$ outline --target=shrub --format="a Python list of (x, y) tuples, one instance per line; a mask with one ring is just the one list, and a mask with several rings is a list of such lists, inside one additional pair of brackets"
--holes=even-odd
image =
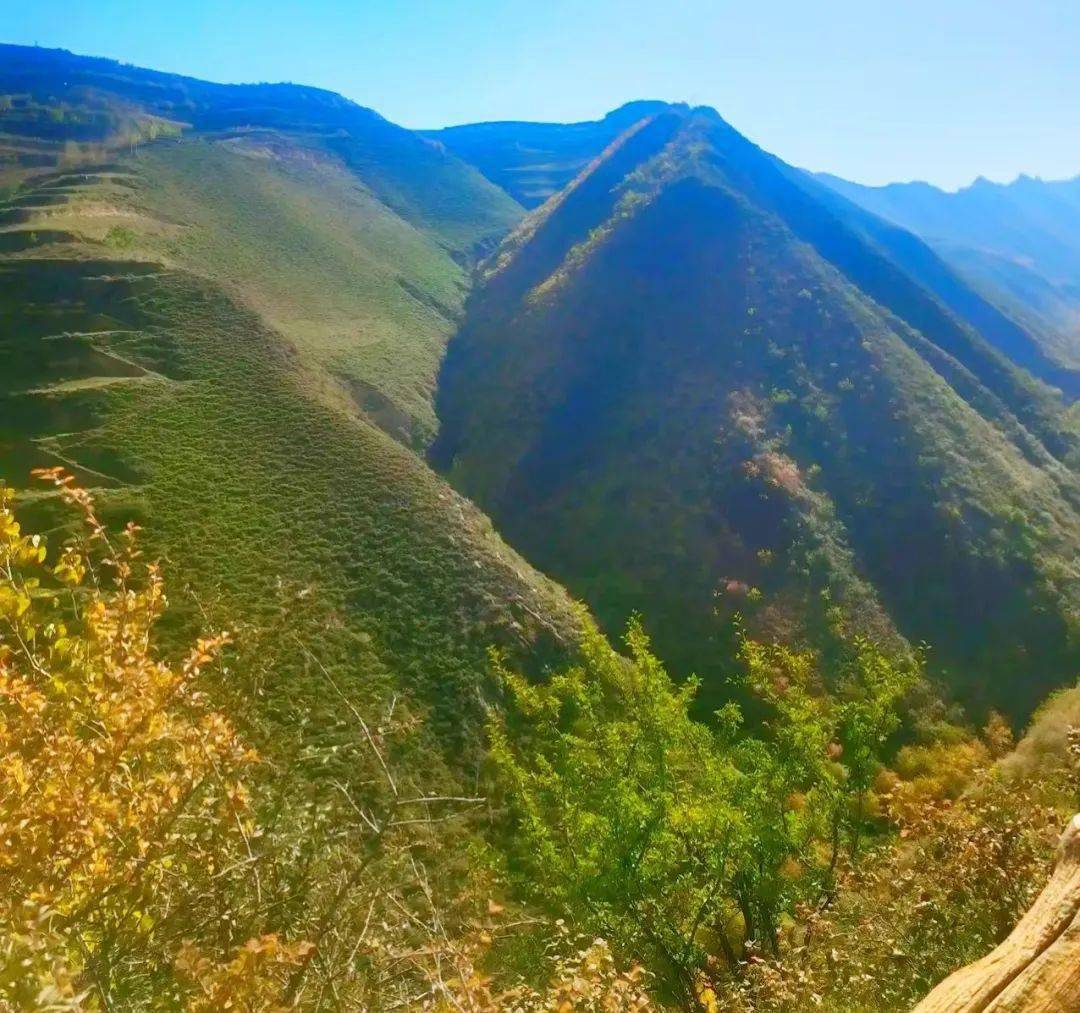
[(740, 972), (746, 959), (762, 951), (780, 954), (784, 924), (799, 903), (820, 904), (832, 895), (841, 851), (855, 857), (873, 818), (871, 788), (887, 738), (898, 724), (897, 704), (918, 677), (918, 668), (894, 662), (866, 641), (856, 641), (829, 691), (812, 655), (743, 640), (741, 652), (748, 682), (769, 705), (769, 718), (759, 736), (740, 732), (740, 709), (729, 703), (709, 726), (688, 714), (697, 683), (676, 687), (652, 651), (639, 622), (631, 622), (626, 639), (630, 659), (622, 658), (587, 621), (581, 663), (541, 685), (531, 684), (496, 660), (496, 671), (507, 695), (506, 715), (492, 718), (492, 754), (509, 809), (508, 872), (511, 882), (531, 901), (610, 941), (618, 958), (642, 961), (656, 976), (659, 994), (691, 1009), (703, 1006), (715, 983)]
[(229, 918), (228, 899), (219, 894), (219, 873), (248, 857), (253, 826), (245, 775), (257, 759), (222, 715), (211, 709), (199, 688), (200, 672), (214, 661), (228, 639), (223, 635), (201, 639), (176, 663), (167, 663), (154, 652), (153, 629), (166, 603), (158, 567), (140, 560), (134, 526), (113, 542), (97, 518), (90, 496), (57, 470), (41, 473), (79, 514), (80, 534), (52, 554), (40, 534), (24, 534), (13, 513), (12, 493), (0, 487), (0, 840), (0, 996), (17, 1006), (111, 1005), (151, 979), (167, 994), (173, 987), (167, 970), (183, 936), (205, 926), (207, 911)]

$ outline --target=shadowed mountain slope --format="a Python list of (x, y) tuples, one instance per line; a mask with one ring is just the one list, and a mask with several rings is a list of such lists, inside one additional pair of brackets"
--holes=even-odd
[[(1080, 395), (1080, 370), (1070, 349), (1076, 329), (1075, 313), (1067, 307), (1070, 285), (1066, 280), (1057, 286), (1022, 267), (1023, 255), (1013, 253), (1008, 270), (998, 254), (988, 254), (970, 246), (969, 253), (958, 260), (956, 243), (922, 242), (936, 233), (924, 231), (919, 217), (891, 213), (888, 197), (897, 188), (865, 189), (827, 176), (813, 177), (762, 153), (754, 171), (762, 171), (765, 159), (809, 194), (809, 213), (800, 212), (798, 195), (786, 186), (772, 195), (786, 203), (788, 219), (794, 229), (813, 228), (815, 210), (824, 204), (861, 239), (845, 251), (836, 246), (825, 254), (860, 275), (856, 282), (892, 309), (896, 300), (925, 327), (939, 331), (949, 326), (938, 318), (943, 307), (980, 332), (981, 336), (1016, 363), (1073, 400)], [(526, 207), (538, 206), (585, 168), (633, 122), (666, 109), (685, 114), (687, 107), (657, 102), (629, 102), (599, 121), (570, 124), (508, 122), (467, 125), (426, 133), (474, 165)], [(968, 271), (966, 260), (979, 260), (984, 271)], [(927, 302), (921, 288), (937, 297), (935, 306)], [(753, 184), (769, 187), (770, 172)]]
[(839, 625), (933, 644), (933, 667), (971, 700), (1023, 713), (1076, 672), (1080, 499), (1061, 402), (903, 268), (854, 221), (708, 110), (670, 110), (641, 120), (566, 190), (529, 217), (490, 261), (443, 366), (437, 406), (442, 427), (432, 455), (458, 486), (491, 513), (511, 540), (616, 626), (635, 608), (650, 618), (659, 647), (684, 670), (697, 669), (717, 700), (724, 692), (716, 659), (737, 612), (754, 628), (827, 644)]

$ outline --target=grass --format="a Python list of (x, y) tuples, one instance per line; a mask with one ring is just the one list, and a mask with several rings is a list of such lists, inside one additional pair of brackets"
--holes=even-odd
[(428, 440), (436, 428), (431, 397), (439, 361), (462, 305), (466, 283), (464, 271), (432, 237), (414, 228), (376, 200), (336, 158), (280, 137), (243, 136), (222, 141), (203, 140), (148, 151), (140, 156), (140, 170), (148, 185), (132, 198), (158, 218), (182, 224), (159, 245), (164, 258), (218, 281), (296, 346), (299, 355), (327, 376), (362, 381), (382, 393), (409, 416), (418, 445)]
[(417, 229), (377, 200), (338, 159), (315, 141), (262, 131), (143, 148), (133, 160), (134, 178), (112, 176), (101, 188), (40, 212), (39, 219), (58, 231), (76, 228), (120, 253), (130, 252), (200, 274), (223, 288), (283, 336), (322, 379), (345, 395), (353, 382), (377, 392), (403, 414), (403, 439), (420, 448), (434, 434), (433, 389), (441, 354), (460, 314), (467, 283), (466, 271), (434, 234)]
[[(410, 438), (421, 441), (432, 425), (430, 386), (454, 308), (460, 304), (463, 271), (440, 242), (388, 211), (337, 161), (300, 143), (275, 137), (276, 156), (266, 159), (243, 141), (211, 139), (145, 148), (112, 173), (97, 174), (3, 234), (23, 238), (0, 256), (0, 339), (7, 368), (0, 389), (0, 477), (20, 486), (34, 464), (63, 463), (102, 495), (110, 518), (137, 517), (146, 527), (149, 551), (163, 558), (174, 599), (170, 622), (180, 635), (208, 621), (262, 627), (288, 626), (313, 642), (321, 662), (359, 703), (404, 694), (429, 713), (437, 747), (461, 761), (473, 735), (488, 646), (500, 642), (533, 667), (565, 655), (577, 622), (566, 595), (506, 546), (483, 515), (440, 480), (410, 449), (381, 431), (358, 408), (342, 378), (369, 385), (410, 420)], [(255, 690), (246, 680), (232, 688), (266, 737), (286, 737), (300, 754), (312, 743), (332, 741), (340, 719), (323, 677), (295, 641), (278, 641), (278, 665)]]

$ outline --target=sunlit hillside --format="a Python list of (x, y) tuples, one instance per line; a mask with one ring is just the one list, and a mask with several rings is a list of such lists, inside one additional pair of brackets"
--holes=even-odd
[[(1080, 483), (1080, 405), (1071, 364), (1015, 300), (959, 271), (942, 251), (754, 145), (710, 108), (634, 100), (587, 123), (496, 122), (412, 132), (333, 92), (291, 84), (224, 85), (38, 47), (0, 45), (0, 1013), (382, 1011), (442, 1013), (774, 1013), (957, 1012), (956, 994), (1068, 998), (1075, 971), (1079, 819), (1057, 844), (1080, 799)], [(402, 55), (420, 90), (419, 58), (453, 55), (452, 27), (443, 39)]]
[[(434, 477), (413, 452), (433, 434), (432, 386), (441, 351), (462, 308), (470, 252), (510, 225), (518, 213), (513, 203), (473, 171), (368, 112), (316, 91), (264, 90), (223, 89), (237, 113), (209, 86), (58, 55), (74, 67), (65, 96), (46, 104), (57, 83), (50, 60), (5, 63), (0, 88), (15, 97), (1, 126), (56, 147), (58, 164), (22, 186), (0, 209), (0, 307), (7, 360), (2, 405), (3, 476), (24, 486), (30, 466), (64, 464), (83, 482), (103, 490), (108, 511), (137, 517), (190, 594), (176, 594), (177, 615), (219, 608), (234, 621), (274, 614), (284, 596), (309, 587), (337, 628), (329, 654), (355, 678), (414, 689), (458, 725), (490, 643), (560, 642), (572, 626), (564, 596), (504, 546), (486, 519)], [(93, 163), (38, 124), (54, 108), (76, 122), (84, 99), (90, 108), (158, 109), (216, 121), (213, 132), (178, 124), (166, 140), (136, 144), (103, 128), (93, 137)], [(336, 129), (320, 129), (318, 110), (326, 108)], [(32, 94), (37, 119), (19, 114)], [(273, 127), (251, 126), (252, 107)], [(306, 101), (316, 103), (311, 123), (303, 119)], [(276, 126), (300, 118), (301, 131)]]

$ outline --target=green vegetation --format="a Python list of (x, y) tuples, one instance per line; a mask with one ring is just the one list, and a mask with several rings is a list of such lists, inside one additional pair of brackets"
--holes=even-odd
[[(3, 419), (11, 481), (29, 464), (65, 462), (84, 478), (110, 490), (105, 506), (126, 516), (135, 511), (152, 531), (153, 551), (181, 570), (195, 597), (255, 620), (278, 600), (277, 585), (317, 586), (348, 618), (337, 641), (341, 664), (353, 669), (426, 685), (449, 718), (468, 696), (487, 643), (503, 637), (526, 642), (539, 633), (557, 643), (569, 615), (556, 590), (505, 548), (483, 517), (439, 483), (410, 452), (357, 417), (305, 393), (309, 380), (260, 321), (196, 278), (125, 262), (28, 260), (5, 265), (10, 362)], [(65, 336), (97, 326), (92, 338)], [(62, 307), (95, 304), (97, 313)], [(281, 690), (300, 692), (294, 682)]]
[[(704, 724), (687, 714), (694, 685), (675, 688), (635, 621), (628, 631), (629, 659), (620, 657), (595, 633), (586, 634), (583, 661), (539, 687), (497, 666), (508, 704), (493, 726), (493, 758), (508, 820), (500, 838), (508, 881), (542, 910), (604, 936), (624, 960), (643, 960), (654, 975), (656, 995), (679, 1008), (740, 1011), (909, 1010), (938, 980), (992, 948), (1010, 929), (1045, 881), (1057, 835), (1075, 807), (1080, 732), (1039, 771), (1017, 762), (1007, 724), (996, 714), (979, 735), (946, 719), (924, 689), (918, 666), (858, 637), (830, 667), (817, 656), (743, 638), (735, 665), (763, 710), (761, 723), (745, 726), (731, 703)], [(527, 937), (493, 950), (502, 961), (529, 944)], [(907, 744), (897, 748), (897, 732), (908, 721)]]
[[(45, 474), (80, 518), (61, 548), (19, 527), (6, 491), (0, 505), (1, 826), (8, 846), (0, 866), (0, 997), (27, 1009), (474, 1009), (710, 1010), (906, 1009), (940, 977), (985, 950), (1010, 927), (1042, 882), (1060, 814), (1076, 804), (1076, 745), (1050, 774), (1000, 776), (991, 764), (1012, 746), (1006, 725), (995, 718), (980, 737), (938, 720), (897, 752), (892, 737), (920, 687), (919, 668), (856, 638), (834, 672), (808, 653), (742, 639), (738, 667), (767, 710), (763, 725), (746, 729), (732, 704), (706, 724), (688, 716), (694, 684), (675, 688), (635, 622), (627, 634), (630, 658), (619, 657), (586, 620), (581, 661), (537, 685), (494, 659), (504, 705), (490, 720), (491, 760), (465, 794), (453, 770), (434, 761), (418, 712), (396, 691), (380, 701), (359, 685), (341, 683), (303, 643), (321, 648), (328, 633), (290, 601), (274, 626), (205, 638), (170, 662), (159, 651), (157, 625), (166, 602), (160, 572), (144, 562), (133, 527), (117, 538), (99, 522), (91, 497), (57, 469)], [(341, 712), (326, 741), (305, 736), (303, 705), (269, 735), (258, 691), (293, 665), (281, 647), (298, 642)], [(230, 682), (233, 722), (207, 705)]]
[(364, 190), (341, 162), (322, 150), (282, 136), (250, 133), (146, 151), (136, 165), (145, 184), (131, 199), (156, 220), (185, 224), (162, 235), (156, 244), (163, 257), (216, 281), (294, 344), (303, 361), (341, 384), (347, 397), (361, 389), (378, 391), (401, 418), (398, 428), (386, 427), (397, 439), (422, 447), (434, 433), (433, 390), (438, 363), (462, 306), (466, 274), (434, 237), (413, 227)]
[[(230, 676), (257, 693), (259, 675), (286, 662), (263, 631), (200, 638), (171, 662), (160, 652), (158, 623), (166, 602), (159, 568), (143, 561), (134, 527), (117, 536), (100, 523), (91, 496), (57, 469), (45, 473), (75, 515), (63, 547), (19, 527), (7, 488), (0, 491), (0, 823), (6, 845), (0, 863), (0, 1004), (30, 1010), (245, 1010), (446, 1008), (454, 992), (470, 990), (472, 1009), (502, 1009), (473, 968), (470, 923), (484, 910), (457, 866), (470, 838), (462, 833), (481, 798), (464, 796), (421, 732), (420, 715), (395, 692), (369, 711), (364, 695), (346, 691), (311, 653), (326, 689), (345, 718), (328, 742), (299, 744), (308, 715), (297, 708), (260, 755), (247, 744), (260, 730), (259, 709), (238, 693), (230, 708), (248, 734), (207, 702)], [(520, 1008), (540, 1011), (567, 988), (582, 996), (644, 998), (639, 980), (619, 973), (602, 943), (575, 957), (564, 943), (543, 962), (554, 983), (537, 991), (522, 983), (513, 991)], [(275, 633), (291, 637), (318, 633), (290, 602)]]
[(899, 725), (898, 704), (918, 681), (917, 669), (893, 662), (868, 642), (856, 641), (828, 692), (811, 656), (743, 640), (740, 653), (748, 684), (769, 706), (764, 738), (744, 733), (738, 707), (727, 704), (712, 728), (689, 717), (694, 681), (675, 689), (636, 620), (627, 633), (630, 661), (618, 656), (596, 630), (585, 635), (582, 664), (538, 687), (502, 669), (501, 676), (510, 698), (508, 712), (493, 728), (492, 758), (505, 784), (512, 819), (506, 843), (511, 880), (519, 891), (606, 939), (628, 958), (642, 959), (657, 972), (662, 990), (684, 1007), (692, 1007), (719, 960), (733, 973), (750, 952), (780, 953), (780, 921), (800, 903), (816, 903), (833, 895), (841, 850), (854, 859), (873, 826), (871, 788), (889, 737)]
[[(260, 629), (290, 602), (319, 601), (320, 662), (374, 700), (391, 686), (427, 701), (448, 737), (437, 747), (455, 751), (474, 740), (481, 721), (474, 690), (487, 646), (499, 641), (532, 658), (537, 669), (568, 651), (576, 623), (564, 594), (503, 544), (485, 518), (437, 479), (403, 443), (421, 445), (433, 429), (430, 392), (440, 352), (462, 300), (467, 253), (457, 241), (476, 242), (515, 206), (473, 172), (441, 155), (432, 171), (429, 145), (352, 106), (358, 126), (377, 133), (353, 139), (352, 148), (388, 152), (366, 178), (354, 175), (321, 135), (242, 131), (159, 142), (91, 166), (42, 174), (9, 202), (0, 263), (0, 319), (6, 368), (0, 386), (0, 476), (18, 487), (32, 466), (62, 464), (103, 494), (102, 511), (111, 518), (139, 517), (149, 530), (150, 549), (178, 579), (168, 620), (171, 636), (187, 635), (207, 615)], [(296, 644), (284, 649), (300, 674), (260, 687), (259, 708), (320, 741), (333, 739), (334, 704)], [(400, 215), (376, 198), (401, 173), (399, 192), (417, 197)], [(129, 69), (110, 85), (130, 101), (141, 72)], [(428, 192), (414, 184), (418, 168), (402, 162), (412, 151), (428, 177)], [(427, 198), (443, 200), (440, 212), (425, 221)], [(454, 181), (463, 188), (453, 201), (441, 199)], [(470, 227), (461, 216), (470, 205), (477, 216)]]

